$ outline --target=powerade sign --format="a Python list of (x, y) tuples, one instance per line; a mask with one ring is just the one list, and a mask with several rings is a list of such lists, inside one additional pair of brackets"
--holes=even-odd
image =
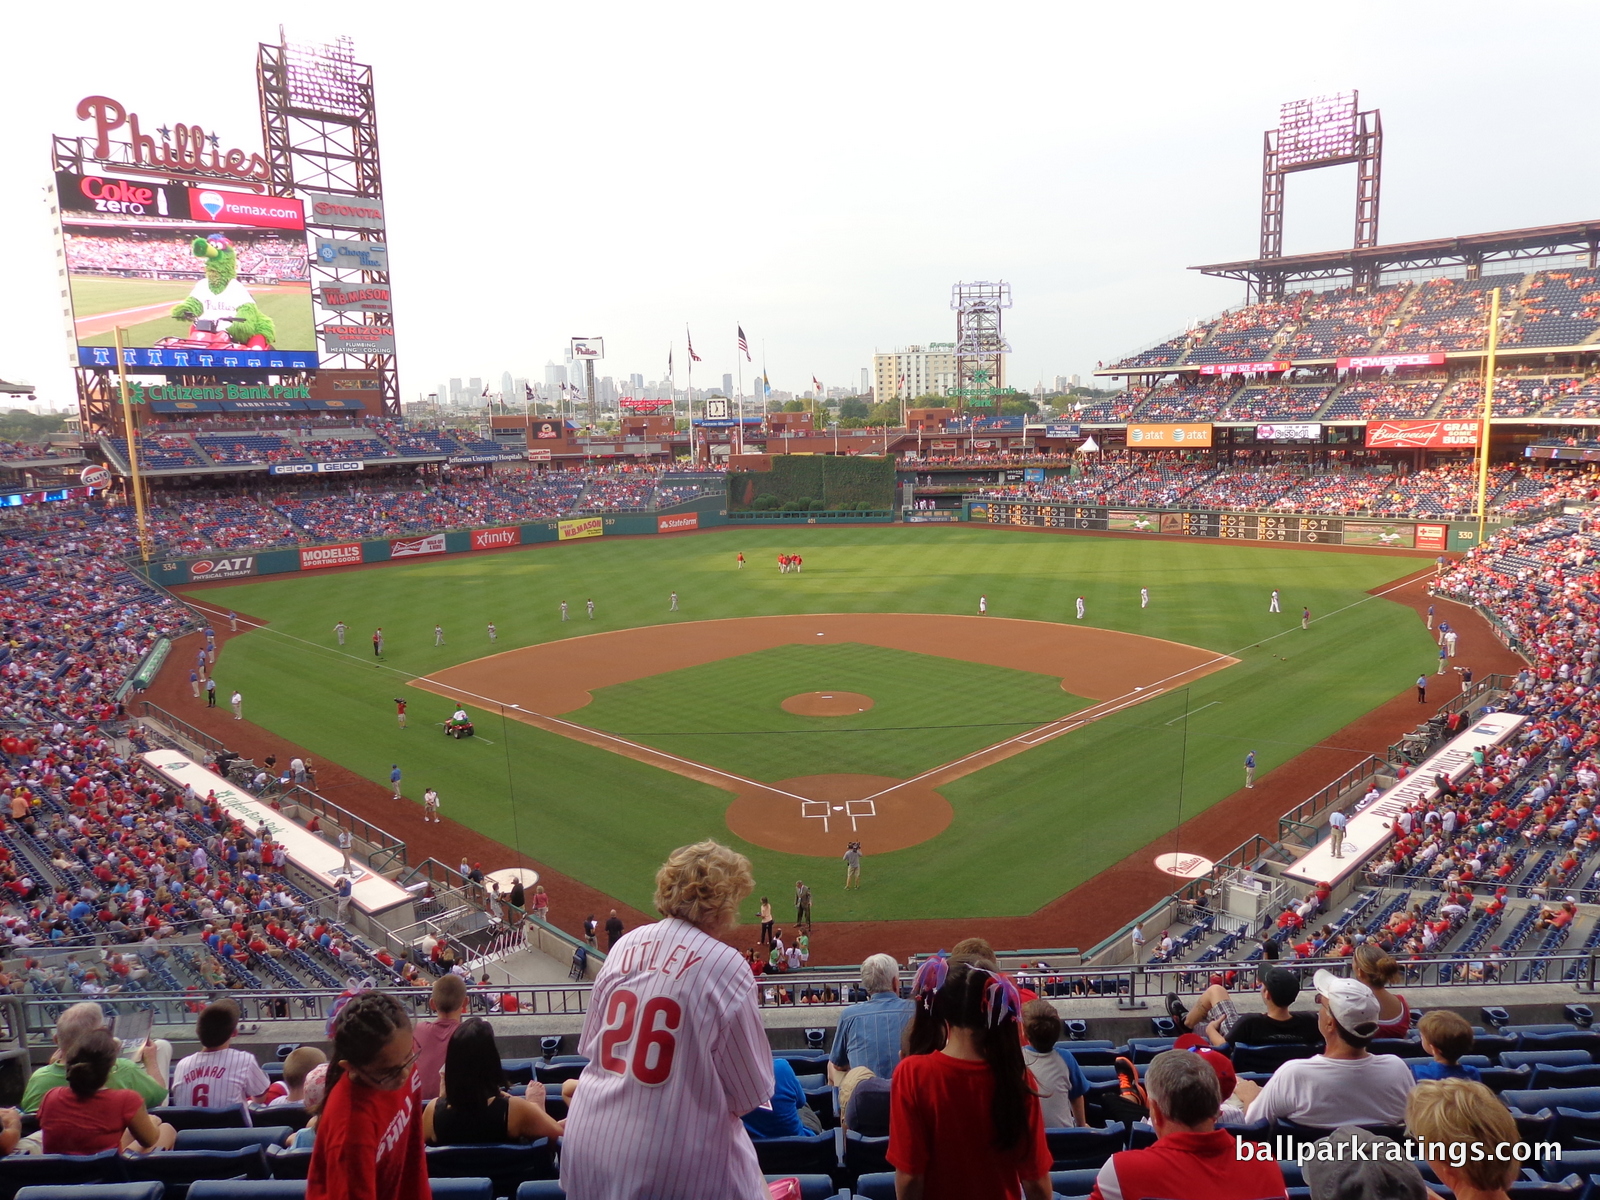
[(221, 579), (248, 576), (255, 574), (255, 556), (195, 560), (188, 563), (188, 569), (191, 580), (200, 581), (212, 579)]

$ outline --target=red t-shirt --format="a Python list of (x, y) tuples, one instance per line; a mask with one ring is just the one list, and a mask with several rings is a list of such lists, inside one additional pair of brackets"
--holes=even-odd
[(431, 1200), (423, 1140), (418, 1076), (413, 1072), (407, 1084), (390, 1092), (360, 1084), (347, 1074), (342, 1074), (325, 1100), (308, 1174), (306, 1200)]
[(1052, 1162), (1037, 1097), (1029, 1100), (1027, 1129), (1017, 1148), (1006, 1152), (994, 1150), (990, 1110), (994, 1088), (993, 1077), (986, 1062), (957, 1059), (939, 1052), (903, 1058), (894, 1071), (891, 1087), (889, 1161), (896, 1169), (924, 1178), (925, 1200), (963, 1200), (975, 1196), (1021, 1200), (1021, 1178), (1036, 1179), (1049, 1174)]
[(40, 1103), (39, 1116), (45, 1154), (93, 1154), (118, 1147), (129, 1120), (144, 1106), (137, 1092), (124, 1089), (102, 1089), (88, 1098), (81, 1098), (68, 1087), (59, 1087), (48, 1090)]

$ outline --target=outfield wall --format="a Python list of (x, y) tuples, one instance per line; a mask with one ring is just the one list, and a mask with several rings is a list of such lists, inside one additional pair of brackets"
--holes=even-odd
[(568, 517), (472, 529), (451, 530), (420, 535), (271, 549), (229, 555), (191, 556), (149, 563), (146, 571), (153, 582), (164, 587), (218, 580), (246, 578), (454, 554), (505, 549), (523, 545), (581, 540), (607, 536), (636, 536), (690, 532), (730, 523), (722, 496), (701, 497), (670, 509)]
[[(1443, 552), (1469, 550), (1478, 543), (1477, 523), (1435, 519), (1364, 517), (1325, 517), (1276, 512), (1156, 509), (993, 498), (964, 501), (961, 520), (1010, 527), (1143, 533), (1234, 540), (1354, 546), (1387, 549)], [(1491, 535), (1508, 521), (1492, 517), (1485, 532)], [(921, 519), (934, 519), (927, 509)]]

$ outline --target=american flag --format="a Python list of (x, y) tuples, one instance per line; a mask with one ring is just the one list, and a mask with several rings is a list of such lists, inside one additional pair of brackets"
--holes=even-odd
[(669, 379), (674, 377), (673, 360), (673, 351), (669, 346), (669, 352), (666, 373)]
[(702, 361), (700, 357), (694, 352), (692, 344), (692, 337), (686, 326), (686, 337), (688, 352), (691, 362)]
[(741, 326), (736, 326), (737, 330), (738, 344), (739, 350), (745, 354), (747, 361), (753, 361), (750, 356), (748, 340)]

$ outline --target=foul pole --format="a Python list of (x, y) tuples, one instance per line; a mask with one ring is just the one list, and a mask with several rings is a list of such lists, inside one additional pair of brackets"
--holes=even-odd
[(114, 328), (114, 343), (117, 360), (121, 402), (125, 434), (128, 448), (128, 460), (135, 505), (136, 523), (142, 561), (148, 563), (151, 550), (136, 437), (131, 412), (131, 396), (127, 377), (123, 338), (124, 330), (120, 325)]
[(1482, 544), (1485, 537), (1487, 488), (1489, 469), (1490, 437), (1492, 420), (1501, 289), (1497, 287), (1491, 290), (1484, 367), (1484, 401), (1480, 432), (1477, 501), (1478, 519), (1477, 544)]

